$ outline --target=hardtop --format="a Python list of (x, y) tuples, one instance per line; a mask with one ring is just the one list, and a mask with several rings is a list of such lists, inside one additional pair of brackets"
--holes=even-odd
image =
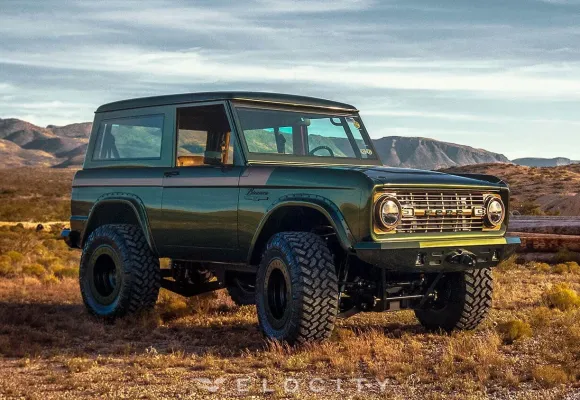
[(262, 92), (236, 91), (216, 91), (212, 92), (199, 92), (157, 96), (137, 98), (113, 102), (102, 105), (95, 111), (98, 113), (134, 109), (139, 108), (191, 103), (232, 100), (242, 100), (269, 103), (312, 107), (356, 112), (358, 111), (355, 107), (349, 104), (318, 98), (311, 97), (278, 93)]

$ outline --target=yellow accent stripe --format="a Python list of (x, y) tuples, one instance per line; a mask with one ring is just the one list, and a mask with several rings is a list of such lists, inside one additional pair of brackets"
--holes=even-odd
[(474, 240), (447, 240), (427, 241), (419, 242), (419, 248), (449, 247), (473, 246), (484, 245), (502, 245), (507, 244), (506, 238), (497, 238), (493, 239), (487, 238), (488, 239)]

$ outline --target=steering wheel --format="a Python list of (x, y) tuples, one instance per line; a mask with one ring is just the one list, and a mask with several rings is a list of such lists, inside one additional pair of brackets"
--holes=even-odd
[(309, 155), (314, 155), (314, 153), (320, 150), (327, 150), (330, 154), (331, 157), (334, 157), (334, 153), (332, 149), (328, 146), (322, 145), (316, 147), (309, 152)]

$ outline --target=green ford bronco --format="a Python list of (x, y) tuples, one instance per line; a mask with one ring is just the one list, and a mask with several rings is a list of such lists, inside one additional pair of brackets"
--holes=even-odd
[[(484, 319), (492, 300), (491, 268), (510, 255), (519, 244), (519, 238), (507, 237), (509, 187), (497, 177), (478, 175), (456, 175), (383, 166), (355, 106), (321, 99), (279, 94), (243, 92), (208, 92), (144, 98), (109, 103), (97, 109), (83, 169), (73, 179), (70, 228), (61, 233), (69, 245), (83, 250), (80, 268), (80, 288), (85, 305), (92, 314), (108, 319), (153, 309), (161, 287), (187, 297), (224, 288), (238, 305), (256, 304), (260, 328), (267, 337), (293, 344), (328, 338), (338, 317), (346, 317), (362, 311), (385, 311), (413, 309), (420, 323), (430, 330), (473, 329)], [(160, 258), (170, 258), (169, 268), (160, 268)]]

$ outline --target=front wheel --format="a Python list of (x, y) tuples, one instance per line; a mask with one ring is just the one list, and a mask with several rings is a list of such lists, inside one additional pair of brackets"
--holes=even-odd
[(304, 232), (283, 232), (274, 235), (269, 241), (264, 252), (258, 271), (256, 283), (256, 301), (259, 324), (266, 337), (292, 344), (324, 340), (330, 336), (336, 320), (338, 305), (338, 282), (332, 255), (324, 240), (316, 234)]
[(425, 308), (414, 310), (420, 323), (428, 330), (437, 330), (442, 329), (446, 331), (459, 330), (470, 330), (476, 328), (485, 318), (492, 304), (492, 294), (493, 290), (491, 268), (482, 268), (460, 272), (448, 273), (440, 280), (435, 288), (435, 298), (428, 303)]

